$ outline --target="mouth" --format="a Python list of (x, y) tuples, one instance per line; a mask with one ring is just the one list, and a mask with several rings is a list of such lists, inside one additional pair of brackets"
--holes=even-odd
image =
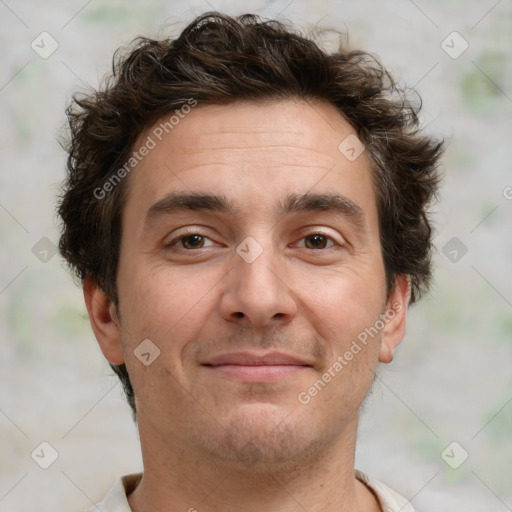
[(263, 382), (280, 380), (287, 377), (294, 376), (312, 367), (308, 362), (288, 354), (277, 352), (262, 354), (258, 354), (247, 352), (222, 354), (211, 358), (202, 365), (208, 370), (215, 373), (218, 376), (246, 382)]

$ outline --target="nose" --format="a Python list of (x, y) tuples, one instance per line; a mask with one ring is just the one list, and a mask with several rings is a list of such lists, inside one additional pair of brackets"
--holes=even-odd
[(234, 258), (234, 266), (225, 277), (223, 293), (220, 304), (221, 315), (225, 320), (245, 327), (260, 328), (271, 327), (290, 322), (295, 316), (297, 312), (297, 303), (295, 294), (286, 278), (284, 266), (278, 260), (270, 249), (266, 249), (254, 261), (250, 262), (236, 254)]

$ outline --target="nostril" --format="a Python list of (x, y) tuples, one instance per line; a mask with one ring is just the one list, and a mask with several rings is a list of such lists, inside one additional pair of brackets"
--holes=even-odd
[(243, 312), (236, 312), (235, 311), (234, 316), (238, 318), (243, 318), (245, 316)]

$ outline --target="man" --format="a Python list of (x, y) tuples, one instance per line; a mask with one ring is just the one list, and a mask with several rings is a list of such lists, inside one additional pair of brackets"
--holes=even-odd
[(81, 280), (92, 327), (103, 353), (121, 379), (140, 432), (145, 473), (120, 479), (97, 508), (103, 512), (246, 511), (412, 511), (411, 505), (391, 489), (354, 469), (355, 443), (360, 407), (370, 388), (378, 362), (389, 363), (405, 332), (406, 307), (426, 290), (430, 275), (431, 231), (426, 212), (438, 184), (437, 166), (443, 144), (419, 133), (417, 112), (376, 59), (363, 52), (341, 49), (332, 55), (278, 22), (208, 13), (193, 21), (176, 40), (140, 39), (130, 53), (116, 59), (113, 76), (102, 91), (76, 100), (68, 112), (71, 131), (67, 180), (58, 210), (64, 222), (60, 250)]

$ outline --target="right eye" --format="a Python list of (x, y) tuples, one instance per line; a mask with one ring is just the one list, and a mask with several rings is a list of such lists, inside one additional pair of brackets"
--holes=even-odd
[[(173, 240), (167, 247), (177, 246), (181, 249), (188, 250), (201, 249), (213, 245), (213, 243), (208, 237), (201, 235), (197, 233), (192, 233), (183, 235)], [(207, 245), (205, 241), (210, 241), (211, 243)]]

